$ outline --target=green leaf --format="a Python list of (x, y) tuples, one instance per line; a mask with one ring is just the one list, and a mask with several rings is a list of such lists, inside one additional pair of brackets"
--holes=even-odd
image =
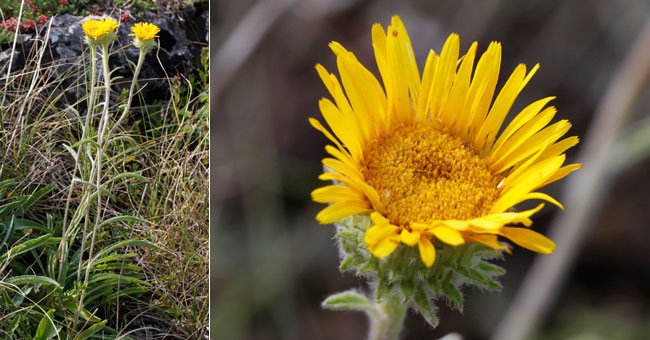
[[(97, 193), (96, 189), (97, 187), (94, 183), (87, 181), (82, 180), (78, 178), (76, 178), (72, 180), (74, 181), (72, 182), (78, 182), (91, 187), (95, 189), (95, 191), (90, 196), (88, 201), (91, 202), (97, 199)], [(107, 196), (108, 197), (113, 201), (117, 201), (114, 195), (102, 186), (101, 189), (102, 194)]]
[(400, 282), (400, 289), (404, 298), (404, 301), (406, 301), (413, 296), (414, 292), (414, 285), (412, 281), (410, 280), (405, 280)]
[(418, 311), (432, 327), (436, 327), (439, 321), (436, 315), (436, 308), (431, 302), (424, 291), (422, 289), (418, 289), (415, 293), (413, 300)]
[(360, 293), (355, 290), (349, 290), (344, 292), (338, 293), (330, 296), (325, 299), (322, 304), (322, 307), (333, 310), (365, 311), (373, 308), (373, 304), (370, 302), (366, 296)]
[(361, 275), (369, 273), (377, 273), (379, 268), (379, 264), (376, 258), (373, 257), (361, 266), (357, 272), (357, 275)]
[(447, 297), (453, 308), (457, 309), (457, 310), (462, 312), (463, 306), (463, 297), (461, 293), (456, 286), (449, 282), (442, 283), (442, 294)]
[(99, 228), (103, 227), (103, 226), (111, 224), (117, 222), (122, 221), (137, 222), (145, 224), (149, 224), (150, 223), (146, 220), (131, 216), (125, 215), (121, 215), (123, 216), (119, 216), (113, 217), (104, 221), (99, 224)]
[(61, 145), (68, 151), (75, 161), (76, 162), (78, 162), (78, 156), (77, 154), (71, 147), (64, 143), (64, 144)]
[(4, 188), (4, 187), (13, 183), (15, 181), (12, 179), (6, 179), (8, 180), (1, 181), (0, 184), (0, 189)]
[(477, 271), (470, 268), (460, 267), (459, 266), (458, 271), (458, 272), (464, 276), (469, 279), (470, 282), (476, 285), (480, 286), (484, 286), (487, 280), (485, 275)]
[(159, 246), (153, 243), (147, 241), (139, 240), (127, 240), (125, 241), (119, 242), (101, 250), (93, 257), (93, 262), (96, 261), (105, 255), (109, 253), (114, 250), (118, 249), (122, 247), (131, 246), (142, 246), (155, 248), (159, 248)]
[(57, 331), (55, 326), (53, 323), (53, 316), (54, 310), (49, 310), (43, 317), (40, 321), (33, 340), (47, 340), (55, 336)]
[(14, 232), (15, 228), (15, 215), (12, 215), (11, 219), (7, 222), (3, 223), (5, 227), (5, 234), (1, 242), (0, 243), (0, 251), (4, 250), (4, 248), (7, 243), (11, 238)]
[(29, 196), (22, 206), (21, 208), (21, 212), (25, 211), (38, 201), (41, 198), (48, 193), (53, 189), (53, 185), (50, 185), (40, 189), (33, 194)]
[(106, 181), (102, 186), (103, 188), (107, 186), (111, 183), (118, 180), (131, 177), (136, 178), (142, 181), (143, 181), (147, 180), (143, 176), (137, 173), (129, 172), (125, 172), (127, 173), (122, 173), (115, 176)]
[(16, 209), (20, 208), (23, 204), (26, 199), (25, 197), (20, 197), (22, 198), (17, 198), (15, 199), (11, 202), (5, 205), (1, 206), (0, 207), (0, 219), (4, 219), (7, 215), (11, 213)]
[(51, 238), (51, 234), (46, 234), (34, 239), (29, 240), (15, 246), (1, 256), (0, 257), (0, 262), (1, 262), (12, 256), (16, 256), (29, 251), (38, 247), (44, 244)]
[(439, 296), (441, 291), (441, 285), (440, 280), (439, 280), (434, 276), (430, 277), (429, 277), (426, 282), (429, 287), (434, 293), (437, 296)]
[(502, 289), (502, 285), (497, 281), (493, 279), (490, 277), (485, 277), (487, 278), (486, 285), (485, 287), (489, 290), (495, 291), (499, 291)]
[(349, 255), (345, 257), (345, 258), (340, 265), (339, 268), (342, 271), (350, 270), (360, 265), (364, 262), (364, 258), (362, 255), (358, 254), (352, 254), (354, 255)]
[(51, 232), (48, 228), (39, 223), (29, 220), (17, 218), (15, 220), (15, 226), (16, 230), (33, 229), (35, 229), (46, 233)]
[(385, 296), (391, 291), (392, 287), (392, 285), (386, 277), (382, 277), (379, 282), (376, 291), (376, 300), (379, 301), (383, 300), (384, 296)]
[(505, 274), (506, 272), (504, 268), (485, 262), (480, 262), (478, 265), (478, 269), (482, 271), (491, 276), (501, 276)]
[(337, 232), (336, 237), (352, 242), (358, 242), (358, 238), (357, 233), (349, 231), (344, 231), (339, 233), (338, 234)]
[(21, 276), (10, 277), (5, 280), (5, 283), (8, 283), (16, 285), (28, 284), (39, 285), (53, 285), (60, 288), (60, 284), (56, 281), (50, 278), (45, 276), (29, 275), (23, 275)]
[(17, 290), (15, 295), (13, 299), (11, 300), (14, 306), (20, 306), (24, 300), (25, 297), (31, 292), (32, 288), (33, 287), (26, 287), (25, 289), (21, 290)]
[(104, 328), (104, 327), (108, 320), (104, 320), (91, 326), (82, 332), (76, 337), (73, 339), (78, 340), (86, 339), (88, 338)]
[[(79, 311), (79, 316), (85, 320), (87, 321), (94, 322), (98, 322), (102, 320), (96, 316), (92, 315), (87, 309), (83, 308)], [(67, 299), (63, 301), (63, 305), (69, 310), (73, 312), (74, 312), (78, 309), (78, 305), (75, 301), (70, 299)]]

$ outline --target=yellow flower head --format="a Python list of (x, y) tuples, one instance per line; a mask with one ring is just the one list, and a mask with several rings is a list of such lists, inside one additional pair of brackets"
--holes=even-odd
[(91, 39), (96, 40), (108, 34), (113, 33), (119, 26), (117, 22), (109, 18), (98, 20), (89, 20), (81, 24), (87, 37)]
[(132, 32), (131, 36), (135, 36), (138, 39), (144, 41), (152, 40), (153, 38), (160, 37), (156, 34), (160, 32), (160, 28), (153, 24), (149, 23), (138, 23), (131, 27)]
[(530, 216), (542, 209), (543, 203), (531, 210), (515, 211), (514, 206), (526, 200), (543, 200), (562, 207), (555, 199), (536, 190), (580, 168), (579, 164), (564, 165), (566, 150), (579, 142), (577, 137), (562, 138), (571, 125), (564, 119), (548, 126), (556, 112), (554, 107), (544, 107), (553, 97), (544, 98), (527, 106), (502, 129), (504, 121), (515, 99), (540, 66), (536, 64), (528, 73), (524, 64), (518, 65), (493, 101), (501, 62), (501, 45), (493, 41), (474, 67), (478, 43), (473, 43), (465, 55), (459, 59), (459, 37), (455, 33), (449, 36), (439, 55), (430, 51), (421, 75), (406, 30), (399, 17), (394, 16), (387, 32), (377, 23), (371, 30), (376, 61), (384, 86), (348, 51), (336, 41), (329, 44), (336, 56), (341, 81), (319, 64), (316, 69), (334, 100), (320, 99), (320, 110), (331, 131), (313, 118), (309, 122), (333, 143), (325, 148), (332, 157), (323, 159), (324, 166), (332, 170), (321, 175), (320, 180), (336, 180), (341, 185), (329, 185), (312, 191), (313, 201), (330, 204), (315, 217), (320, 223), (329, 224), (353, 215), (368, 214), (373, 222), (363, 237), (370, 253), (380, 258), (390, 255), (400, 243), (418, 247), (422, 261), (428, 268), (435, 262), (435, 243), (440, 242), (455, 246), (476, 241), (497, 249), (508, 249), (498, 242), (498, 236), (506, 237), (518, 245), (540, 253), (551, 253), (556, 246), (551, 240), (527, 228), (505, 226), (511, 224), (531, 225)]

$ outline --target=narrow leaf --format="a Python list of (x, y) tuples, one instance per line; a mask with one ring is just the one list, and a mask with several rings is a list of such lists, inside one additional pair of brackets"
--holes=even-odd
[(432, 327), (436, 327), (439, 321), (436, 315), (436, 308), (431, 302), (424, 291), (422, 289), (418, 289), (415, 293), (413, 300), (418, 311)]
[(19, 244), (13, 247), (8, 251), (1, 256), (0, 257), (0, 261), (4, 261), (7, 258), (11, 256), (16, 256), (29, 251), (38, 247), (46, 243), (51, 236), (51, 234), (46, 234), (34, 239), (29, 240)]
[(349, 290), (344, 292), (338, 293), (330, 296), (325, 299), (322, 304), (322, 307), (333, 310), (365, 311), (374, 308), (372, 304), (367, 298), (367, 297), (360, 293), (355, 290)]
[(404, 298), (404, 301), (406, 301), (413, 296), (414, 292), (414, 285), (412, 281), (410, 280), (405, 280), (400, 282), (400, 289)]
[(82, 332), (76, 337), (73, 339), (78, 340), (86, 339), (103, 329), (105, 325), (107, 322), (107, 320), (104, 320), (91, 326)]
[(389, 293), (392, 288), (392, 286), (387, 278), (383, 277), (385, 278), (381, 278), (378, 284), (376, 291), (376, 300), (379, 301), (383, 300), (383, 297), (387, 295), (387, 293)]
[(5, 280), (5, 283), (8, 283), (16, 285), (28, 284), (39, 285), (52, 285), (60, 288), (60, 284), (56, 281), (50, 278), (45, 276), (29, 275), (22, 275), (20, 276), (10, 277)]
[(55, 326), (53, 323), (53, 315), (54, 311), (50, 309), (43, 317), (40, 321), (33, 340), (47, 340), (55, 336), (57, 331)]
[(457, 309), (457, 310), (462, 312), (463, 306), (463, 298), (461, 293), (456, 286), (449, 282), (442, 283), (442, 291), (443, 295), (447, 297), (453, 308)]
[(349, 255), (345, 257), (345, 258), (340, 265), (339, 268), (342, 271), (350, 270), (359, 266), (364, 262), (364, 258), (362, 255), (358, 254), (352, 254), (354, 255)]

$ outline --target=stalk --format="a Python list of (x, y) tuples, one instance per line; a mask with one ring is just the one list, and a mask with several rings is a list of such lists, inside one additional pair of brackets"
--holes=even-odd
[(406, 303), (402, 303), (400, 297), (393, 294), (393, 295), (386, 297), (384, 302), (378, 303), (373, 313), (367, 313), (370, 323), (368, 339), (371, 340), (394, 340), (398, 339), (402, 329), (408, 305)]
[[(97, 192), (96, 203), (96, 212), (95, 221), (92, 233), (87, 266), (84, 279), (83, 288), (74, 320), (76, 326), (80, 310), (83, 306), (83, 302), (85, 293), (85, 288), (88, 282), (96, 237), (101, 217), (101, 179), (102, 169), (103, 141), (108, 118), (110, 99), (110, 89), (111, 83), (108, 62), (108, 43), (103, 43), (102, 48), (103, 70), (105, 82), (105, 101), (102, 114), (99, 124), (98, 131), (97, 153), (95, 158), (96, 188)], [(79, 258), (81, 262), (82, 257)], [(82, 253), (83, 256), (83, 248)]]
[[(84, 126), (82, 129), (81, 141), (87, 137), (87, 132), (90, 127), (91, 119), (94, 107), (94, 98), (96, 79), (95, 80), (96, 57), (96, 48), (94, 45), (90, 45), (91, 55), (91, 74), (90, 87), (87, 106), (87, 114)], [(65, 207), (62, 230), (62, 239), (59, 247), (59, 251), (61, 255), (60, 260), (60, 265), (58, 279), (61, 283), (62, 280), (63, 266), (65, 259), (67, 256), (67, 246), (66, 242), (67, 234), (67, 222), (71, 198), (74, 185), (74, 182), (71, 182), (66, 202), (66, 207)], [(77, 150), (77, 160), (72, 174), (73, 180), (77, 171), (80, 167), (80, 158), (83, 152), (83, 147), (85, 143), (80, 143)], [(81, 248), (85, 247), (86, 233), (86, 229), (84, 227)], [(79, 271), (82, 269), (79, 265)]]

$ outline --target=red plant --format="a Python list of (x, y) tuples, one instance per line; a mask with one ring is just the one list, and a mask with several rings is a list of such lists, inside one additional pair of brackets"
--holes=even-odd
[(0, 27), (4, 28), (5, 30), (15, 32), (18, 26), (18, 23), (16, 19), (12, 18), (4, 20), (1, 22), (0, 23)]

